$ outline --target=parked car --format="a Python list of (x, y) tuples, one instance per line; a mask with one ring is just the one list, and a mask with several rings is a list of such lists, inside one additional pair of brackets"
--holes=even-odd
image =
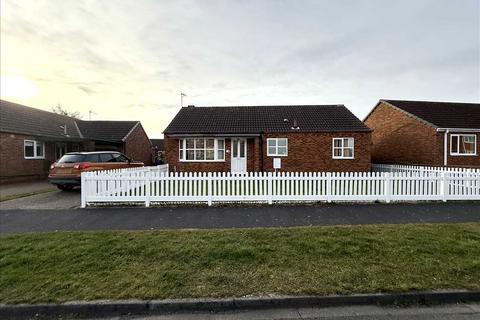
[(50, 167), (48, 178), (49, 182), (55, 185), (61, 190), (71, 190), (76, 186), (80, 186), (81, 182), (81, 172), (92, 171), (115, 169), (134, 167), (143, 167), (144, 163), (131, 160), (122, 153), (109, 151), (103, 151), (101, 152), (74, 152), (63, 155), (57, 162), (53, 163)]

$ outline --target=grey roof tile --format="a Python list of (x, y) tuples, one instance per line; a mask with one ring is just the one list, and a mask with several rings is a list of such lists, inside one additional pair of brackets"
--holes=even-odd
[[(370, 129), (343, 105), (287, 105), (285, 106), (242, 106), (220, 107), (185, 107), (180, 110), (163, 133), (169, 134), (225, 134), (273, 132), (317, 132), (370, 131)], [(293, 129), (295, 121), (298, 126), (298, 130)]]

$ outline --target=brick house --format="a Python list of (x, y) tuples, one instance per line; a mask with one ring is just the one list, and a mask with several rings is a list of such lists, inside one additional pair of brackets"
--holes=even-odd
[(418, 101), (380, 100), (363, 122), (373, 130), (372, 139), (373, 144), (372, 161), (378, 163), (388, 163), (418, 165), (443, 166), (480, 167), (480, 104), (470, 103), (430, 102)]
[(356, 117), (344, 105), (309, 105), (295, 106), (246, 106), (224, 107), (200, 107), (190, 106), (182, 108), (164, 131), (166, 160), (171, 170), (182, 171), (240, 172), (277, 171), (370, 171), (371, 130)]
[(141, 161), (147, 164), (151, 164), (151, 144), (140, 122), (136, 121), (85, 121), (5, 101), (0, 99), (0, 182), (7, 182), (22, 181), (46, 177), (49, 165), (67, 152), (82, 151), (94, 151), (113, 150), (121, 152), (133, 159)]

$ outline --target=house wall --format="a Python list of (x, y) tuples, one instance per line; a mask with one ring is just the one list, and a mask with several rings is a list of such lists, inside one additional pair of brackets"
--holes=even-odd
[(138, 161), (142, 161), (146, 165), (152, 165), (152, 159), (151, 152), (152, 146), (149, 138), (141, 125), (138, 125), (129, 135), (126, 140), (124, 144), (124, 152), (128, 157)]
[[(262, 165), (264, 171), (274, 171), (273, 166), (273, 156), (267, 156), (267, 138), (288, 138), (288, 156), (281, 157), (281, 169), (276, 171), (303, 172), (318, 172), (322, 171), (341, 172), (369, 171), (371, 167), (371, 160), (370, 156), (371, 150), (371, 135), (369, 132), (365, 133), (288, 133), (266, 134), (262, 137), (263, 152)], [(354, 138), (354, 159), (333, 159), (333, 138)]]
[[(247, 138), (247, 171), (274, 171), (273, 166), (273, 157), (267, 157), (267, 139), (271, 137), (288, 138), (288, 157), (282, 157), (282, 169), (279, 171), (370, 171), (370, 160), (371, 142), (370, 133), (286, 133), (284, 134), (266, 134), (259, 138)], [(231, 143), (230, 138), (225, 138), (226, 151), (225, 161), (219, 162), (178, 162), (179, 149), (179, 140), (165, 136), (166, 161), (169, 165), (172, 171), (209, 172), (230, 172)], [(355, 140), (355, 159), (332, 159), (332, 142), (333, 137), (353, 137)]]
[(372, 151), (372, 162), (377, 163), (407, 164), (414, 165), (427, 165), (431, 166), (443, 164), (443, 156), (442, 152), (443, 148), (439, 148), (443, 142), (443, 138), (439, 142), (439, 135), (433, 127), (420, 121), (413, 117), (382, 102), (379, 104), (365, 121), (365, 124), (373, 130), (372, 137), (373, 148)]
[[(415, 165), (440, 166), (444, 165), (444, 132), (437, 132), (435, 128), (381, 101), (365, 121), (366, 125), (373, 129), (372, 138), (373, 147), (372, 152), (372, 162), (377, 163), (385, 163)], [(476, 167), (480, 166), (480, 157), (478, 154), (480, 151), (480, 134), (476, 133), (477, 137), (477, 156), (450, 156), (450, 135), (448, 138), (448, 166), (453, 166)]]
[[(460, 155), (458, 156), (450, 155), (450, 138), (451, 134), (466, 134), (461, 132), (452, 132), (448, 134), (448, 147), (447, 166), (458, 167), (476, 167), (474, 168), (480, 167), (480, 133), (466, 133), (468, 134), (472, 134), (476, 135), (476, 147), (477, 155)], [(443, 164), (444, 133), (440, 131), (437, 135), (437, 147), (442, 153), (442, 157), (437, 166), (442, 166)]]

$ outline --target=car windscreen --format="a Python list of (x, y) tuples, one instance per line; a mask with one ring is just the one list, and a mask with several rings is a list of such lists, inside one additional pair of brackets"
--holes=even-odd
[(84, 162), (85, 160), (85, 155), (79, 154), (67, 154), (61, 157), (58, 163), (75, 163)]

